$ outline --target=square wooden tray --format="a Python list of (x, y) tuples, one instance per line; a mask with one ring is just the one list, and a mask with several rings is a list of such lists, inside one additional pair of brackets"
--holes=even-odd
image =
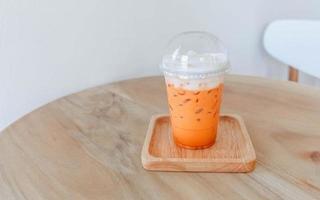
[(233, 114), (223, 115), (221, 114), (216, 142), (212, 147), (200, 150), (192, 150), (181, 148), (174, 143), (172, 136), (170, 119), (168, 115), (157, 115), (152, 117), (149, 126), (141, 156), (143, 167), (148, 170), (165, 171), (180, 171), (203, 172), (250, 172), (255, 168), (256, 156), (251, 140), (241, 117)]

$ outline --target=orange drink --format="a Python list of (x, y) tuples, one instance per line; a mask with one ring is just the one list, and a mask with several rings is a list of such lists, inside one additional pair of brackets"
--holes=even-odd
[(209, 147), (215, 143), (218, 129), (220, 107), (222, 96), (224, 74), (229, 67), (229, 62), (226, 50), (218, 38), (209, 33), (203, 32), (185, 32), (174, 37), (170, 42), (162, 59), (161, 69), (164, 73), (167, 87), (168, 105), (169, 106), (173, 137), (176, 144), (185, 148), (194, 149), (200, 149)]
[(174, 139), (177, 144), (184, 147), (197, 149), (198, 148), (205, 148), (211, 146), (215, 141), (219, 119), (219, 113), (221, 101), (221, 95), (223, 87), (223, 83), (214, 88), (204, 88), (197, 90), (190, 90), (179, 87), (175, 87), (174, 85), (169, 83), (167, 86), (168, 101), (171, 118)]

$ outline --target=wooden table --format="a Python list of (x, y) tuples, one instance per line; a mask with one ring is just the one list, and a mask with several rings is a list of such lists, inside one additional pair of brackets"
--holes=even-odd
[(297, 199), (301, 200), (320, 199), (320, 90), (310, 87), (284, 81), (276, 81), (244, 76), (228, 76), (226, 79), (223, 112), (238, 113), (243, 117), (257, 153), (257, 165), (254, 172), (246, 174), (182, 173), (155, 172), (145, 171), (141, 166), (140, 154), (150, 117), (154, 114), (167, 112), (165, 86), (162, 77), (153, 77), (130, 80), (93, 88), (59, 99), (36, 110), (22, 118), (3, 131), (0, 140), (0, 199), (146, 199)]

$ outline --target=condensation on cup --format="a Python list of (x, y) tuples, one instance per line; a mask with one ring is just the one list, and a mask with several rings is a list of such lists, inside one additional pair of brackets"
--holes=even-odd
[(174, 141), (178, 145), (185, 148), (194, 149), (202, 149), (212, 146), (215, 142), (218, 128), (220, 107), (222, 98), (224, 75), (229, 68), (229, 61), (227, 51), (223, 44), (218, 38), (211, 34), (206, 32), (184, 32), (173, 37), (170, 41), (163, 56), (162, 61), (161, 68), (164, 73), (167, 87), (168, 104), (170, 112), (170, 116)]

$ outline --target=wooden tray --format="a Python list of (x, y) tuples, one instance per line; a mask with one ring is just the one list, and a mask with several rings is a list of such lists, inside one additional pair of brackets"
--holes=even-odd
[(169, 115), (157, 115), (152, 117), (149, 126), (141, 156), (143, 167), (148, 170), (165, 171), (181, 171), (204, 172), (251, 172), (255, 167), (256, 157), (255, 152), (248, 133), (241, 117), (233, 114), (231, 115), (224, 115), (220, 116), (220, 120), (216, 142), (212, 147), (200, 150), (192, 150), (181, 148), (174, 143), (171, 132), (171, 125)]

